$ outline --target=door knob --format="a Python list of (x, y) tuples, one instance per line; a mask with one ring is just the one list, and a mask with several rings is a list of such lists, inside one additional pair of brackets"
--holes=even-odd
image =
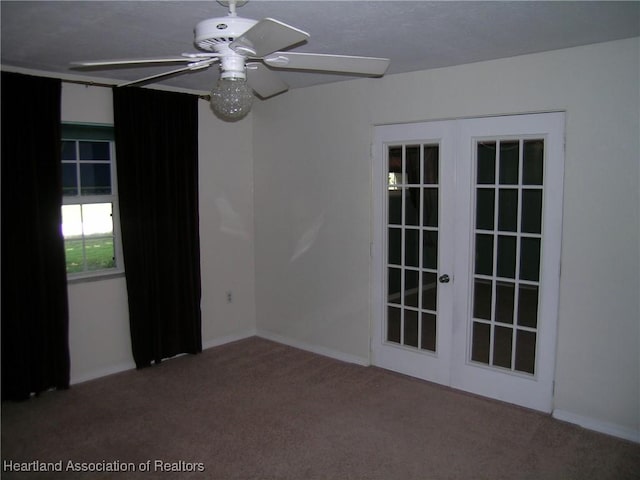
[(439, 277), (438, 279), (440, 283), (449, 283), (450, 281), (450, 279), (449, 275), (445, 274), (444, 274), (440, 276)]

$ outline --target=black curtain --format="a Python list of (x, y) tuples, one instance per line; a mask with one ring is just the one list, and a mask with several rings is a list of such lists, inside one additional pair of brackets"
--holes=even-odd
[(61, 84), (60, 80), (2, 72), (1, 132), (2, 138), (1, 159), (1, 237), (2, 367), (2, 399), (20, 400), (51, 388), (69, 388), (68, 307), (64, 242), (61, 230), (62, 188), (60, 150), (60, 106)]
[(192, 95), (135, 88), (113, 88), (114, 120), (120, 215), (129, 307), (131, 337), (134, 360), (139, 369), (180, 353), (197, 353), (202, 350), (200, 301), (201, 295), (199, 247), (198, 200), (198, 142), (197, 97)]

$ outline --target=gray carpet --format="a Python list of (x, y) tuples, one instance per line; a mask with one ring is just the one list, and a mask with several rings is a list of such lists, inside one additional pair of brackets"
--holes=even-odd
[[(2, 478), (126, 479), (179, 478), (208, 479), (374, 479), (386, 480), (435, 479), (640, 479), (640, 445), (613, 438), (558, 421), (540, 413), (470, 395), (379, 369), (351, 365), (255, 337), (205, 351), (201, 355), (180, 357), (141, 371), (130, 371), (74, 386), (68, 391), (46, 393), (24, 403), (2, 403)], [(26, 468), (61, 468), (63, 472), (33, 473), (7, 471), (8, 462)], [(75, 471), (77, 470), (130, 470), (125, 472)]]

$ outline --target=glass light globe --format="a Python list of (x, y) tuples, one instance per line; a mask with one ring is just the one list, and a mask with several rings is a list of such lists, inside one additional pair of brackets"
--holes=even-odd
[(230, 77), (232, 78), (220, 78), (216, 86), (211, 92), (210, 104), (212, 109), (217, 116), (226, 121), (236, 121), (245, 117), (249, 112), (251, 108), (253, 100), (253, 94), (251, 89), (247, 84), (246, 79)]

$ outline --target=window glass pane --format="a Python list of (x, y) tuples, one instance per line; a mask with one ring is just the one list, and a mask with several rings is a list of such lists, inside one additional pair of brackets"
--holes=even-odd
[(498, 236), (497, 269), (497, 275), (500, 277), (515, 278), (516, 254), (516, 237), (506, 236)]
[(62, 232), (65, 239), (77, 237), (81, 237), (83, 232), (82, 225), (82, 218), (81, 205), (63, 205), (61, 210), (62, 212)]
[(493, 275), (493, 235), (479, 234), (476, 235), (475, 254), (475, 273), (481, 275)]
[(81, 193), (83, 195), (106, 195), (111, 194), (111, 171), (110, 164), (105, 163), (89, 164), (84, 163), (80, 165)]
[(499, 192), (498, 229), (502, 231), (517, 231), (518, 200), (518, 190), (514, 189), (500, 189)]
[(405, 310), (404, 335), (404, 344), (410, 346), (418, 348), (418, 312), (410, 310)]
[(541, 233), (542, 207), (542, 190), (536, 189), (527, 189), (522, 192), (522, 223), (521, 228), (522, 232), (531, 233)]
[(438, 227), (438, 188), (426, 188), (422, 191), (424, 192), (423, 221), (423, 225), (425, 226)]
[(539, 140), (528, 140), (524, 141), (523, 161), (523, 185), (543, 185), (543, 169), (544, 147), (544, 140)]
[(496, 146), (495, 142), (482, 142), (477, 145), (478, 166), (477, 173), (477, 184), (495, 184), (495, 166)]
[(476, 279), (474, 283), (474, 297), (473, 314), (474, 318), (490, 320), (491, 319), (492, 295), (492, 282), (488, 280)]
[(518, 184), (518, 174), (519, 152), (519, 141), (506, 141), (500, 143), (500, 157), (499, 180), (499, 184)]
[(403, 189), (405, 194), (405, 225), (419, 225), (420, 213), (420, 188), (413, 187)]
[(82, 212), (83, 232), (85, 236), (112, 234), (113, 232), (112, 209), (112, 203), (100, 203), (98, 204), (86, 204), (82, 206)]
[(424, 184), (438, 184), (439, 180), (439, 166), (438, 162), (439, 158), (439, 145), (424, 145)]
[(65, 196), (73, 196), (78, 195), (77, 176), (76, 163), (62, 163), (62, 172), (63, 194)]
[(89, 271), (101, 270), (115, 267), (114, 240), (112, 236), (108, 237), (103, 237), (93, 236), (91, 237), (85, 237), (85, 246), (86, 268)]
[(438, 231), (429, 231), (425, 230), (423, 233), (423, 268), (437, 269), (438, 241)]
[(540, 259), (540, 238), (521, 238), (520, 271), (520, 279), (527, 280), (538, 281), (539, 277)]
[(61, 152), (61, 160), (76, 160), (76, 141), (62, 141)]
[(79, 144), (80, 160), (110, 160), (110, 146), (109, 142), (94, 142), (80, 141)]
[(477, 190), (476, 215), (476, 228), (483, 230), (493, 230), (494, 226), (494, 214), (495, 190), (493, 189), (481, 188)]

